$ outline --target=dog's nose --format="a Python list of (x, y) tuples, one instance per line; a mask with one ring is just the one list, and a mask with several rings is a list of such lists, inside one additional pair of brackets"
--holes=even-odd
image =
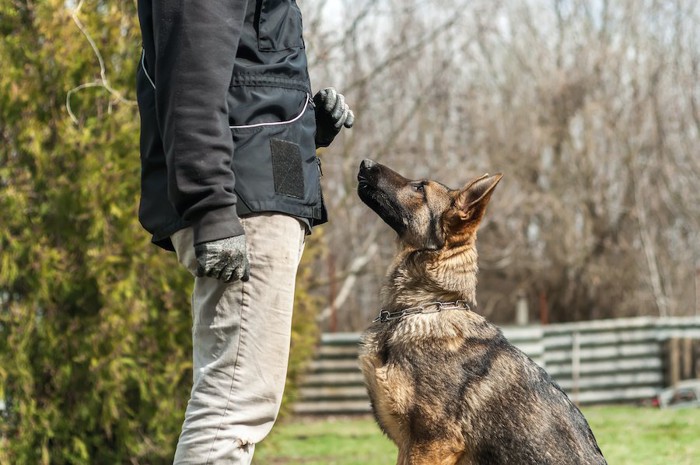
[(366, 183), (369, 179), (373, 177), (373, 173), (376, 168), (379, 165), (373, 161), (369, 159), (364, 159), (361, 163), (358, 172), (357, 178), (360, 183)]
[(377, 164), (373, 161), (369, 159), (365, 159), (361, 162), (360, 169), (370, 169), (376, 165)]

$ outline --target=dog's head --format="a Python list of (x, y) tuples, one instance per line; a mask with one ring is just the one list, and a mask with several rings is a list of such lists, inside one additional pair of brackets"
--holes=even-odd
[(370, 160), (363, 160), (358, 171), (358, 194), (362, 201), (378, 214), (391, 228), (395, 230), (404, 246), (417, 250), (427, 250), (434, 251), (452, 247), (473, 241), (493, 191), (502, 177), (502, 174), (484, 175), (469, 182), (461, 189), (451, 189), (437, 181), (408, 179), (385, 166)]

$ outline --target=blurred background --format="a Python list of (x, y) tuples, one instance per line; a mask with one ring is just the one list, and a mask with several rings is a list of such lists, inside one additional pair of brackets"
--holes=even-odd
[(338, 329), (360, 329), (375, 311), (378, 280), (394, 250), (386, 227), (355, 199), (355, 175), (359, 160), (366, 157), (385, 163), (412, 178), (431, 177), (456, 188), (485, 171), (506, 174), (493, 199), (479, 241), (481, 271), (478, 292), (480, 311), (497, 322), (512, 322), (519, 294), (526, 297), (532, 318), (557, 322), (640, 315), (691, 315), (699, 313), (698, 276), (700, 269), (700, 154), (697, 149), (700, 124), (698, 69), (700, 62), (699, 10), (694, 1), (451, 1), (415, 1), (305, 2), (308, 47), (312, 54), (313, 83), (338, 85), (357, 111), (357, 126), (324, 156), (325, 190), (333, 221), (323, 232), (328, 248), (326, 276), (338, 284), (327, 289)]
[[(700, 315), (700, 9), (695, 0), (301, 0), (313, 90), (332, 85), (345, 95), (356, 116), (356, 125), (321, 154), (330, 222), (310, 235), (299, 276), (287, 411), (299, 393), (295, 388), (323, 333), (360, 332), (377, 313), (380, 281), (394, 252), (394, 234), (355, 195), (357, 167), (364, 157), (379, 161), (412, 178), (430, 177), (456, 188), (482, 173), (504, 172), (479, 235), (479, 312), (497, 323), (537, 325), (630, 317), (691, 317)], [(136, 220), (139, 185), (139, 126), (134, 87), (140, 44), (135, 1), (0, 0), (0, 464), (157, 464), (171, 461), (191, 381), (189, 296), (191, 279), (171, 255), (155, 248)]]

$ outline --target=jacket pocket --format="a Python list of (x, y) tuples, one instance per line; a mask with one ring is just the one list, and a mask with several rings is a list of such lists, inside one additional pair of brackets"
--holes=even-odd
[(258, 22), (258, 46), (260, 51), (280, 51), (294, 49), (304, 48), (302, 32), (302, 17), (301, 12), (295, 0), (262, 0), (260, 6), (260, 10)]
[[(319, 219), (322, 208), (320, 194), (320, 177), (314, 143), (315, 122), (314, 111), (307, 93), (283, 89), (261, 88), (268, 97), (259, 101), (260, 95), (250, 89), (251, 95), (255, 95), (259, 111), (246, 111), (250, 116), (254, 115), (253, 121), (230, 126), (235, 148), (232, 162), (236, 178), (235, 190), (239, 198), (251, 212), (270, 211), (279, 211), (302, 217)], [(275, 114), (274, 105), (268, 107), (269, 99), (278, 93), (296, 99), (296, 105), (288, 104), (286, 112)], [(259, 113), (266, 113), (266, 117), (260, 117)], [(282, 119), (281, 114), (288, 115)]]
[[(290, 119), (279, 121), (237, 125), (229, 126), (233, 132), (234, 140), (238, 142), (240, 147), (244, 147), (243, 140), (248, 136), (260, 139), (266, 146), (260, 153), (269, 151), (273, 186), (276, 194), (302, 199), (305, 197), (305, 178), (303, 170), (304, 163), (298, 132), (294, 125), (303, 118), (310, 106), (310, 97), (307, 93), (300, 111)], [(270, 141), (268, 148), (266, 139)]]

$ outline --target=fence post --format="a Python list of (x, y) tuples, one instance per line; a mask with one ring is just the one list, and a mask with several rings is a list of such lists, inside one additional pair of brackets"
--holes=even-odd
[(516, 316), (516, 325), (521, 326), (526, 326), (529, 322), (529, 311), (527, 299), (527, 295), (522, 290), (517, 293)]
[(683, 338), (683, 348), (682, 361), (683, 365), (682, 374), (682, 379), (689, 379), (693, 378), (693, 339), (689, 338)]
[(579, 393), (580, 371), (580, 360), (581, 356), (580, 351), (580, 334), (578, 331), (574, 331), (572, 335), (572, 379), (573, 402), (578, 405), (579, 403)]
[(680, 348), (680, 340), (677, 338), (670, 338), (668, 341), (668, 350), (669, 372), (669, 378), (668, 382), (669, 386), (673, 386), (679, 381), (681, 377)]

